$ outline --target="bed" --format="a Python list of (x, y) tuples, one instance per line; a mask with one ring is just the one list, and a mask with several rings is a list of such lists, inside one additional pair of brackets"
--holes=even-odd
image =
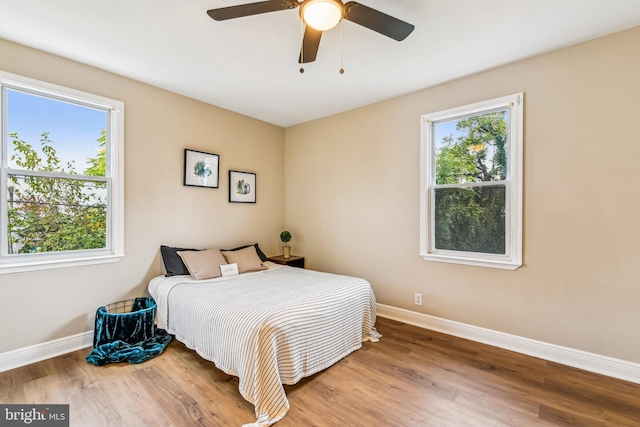
[(332, 274), (263, 262), (266, 270), (204, 280), (196, 280), (186, 275), (168, 277), (160, 276), (151, 280), (148, 289), (158, 305), (157, 317), (158, 327), (166, 330), (191, 349), (226, 373), (238, 377), (240, 394), (255, 407), (256, 421), (245, 426), (269, 426), (285, 416), (290, 408), (283, 385), (291, 385), (330, 366), (361, 347), (363, 341), (377, 341), (380, 335), (375, 331), (376, 311), (375, 296), (368, 281), (360, 278)]

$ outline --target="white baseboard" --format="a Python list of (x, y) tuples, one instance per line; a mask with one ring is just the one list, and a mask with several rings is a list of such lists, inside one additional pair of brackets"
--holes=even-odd
[(377, 304), (377, 314), (382, 317), (482, 343), (551, 361), (608, 376), (640, 384), (640, 364), (539, 341), (484, 328), (411, 311), (381, 304)]
[(89, 331), (74, 335), (19, 349), (14, 350), (0, 354), (0, 372), (6, 371), (51, 358), (85, 348), (89, 347), (93, 345), (93, 331)]

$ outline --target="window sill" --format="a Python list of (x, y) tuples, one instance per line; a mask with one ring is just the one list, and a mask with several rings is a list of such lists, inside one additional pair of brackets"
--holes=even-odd
[(446, 255), (434, 254), (421, 254), (422, 258), (428, 261), (432, 261), (475, 266), (511, 270), (515, 270), (522, 266), (522, 263), (517, 261), (502, 259), (488, 259), (464, 257), (458, 257)]
[(71, 258), (50, 260), (41, 260), (29, 262), (25, 262), (0, 264), (0, 275), (5, 274), (20, 273), (52, 269), (93, 265), (118, 262), (125, 255), (98, 255), (100, 256)]

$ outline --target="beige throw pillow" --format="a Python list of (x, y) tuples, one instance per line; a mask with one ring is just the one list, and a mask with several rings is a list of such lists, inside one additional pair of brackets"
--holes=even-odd
[(208, 250), (196, 251), (178, 251), (177, 254), (181, 257), (189, 272), (194, 279), (200, 280), (218, 277), (221, 276), (220, 266), (228, 263), (219, 249), (206, 249)]
[(232, 251), (223, 251), (221, 252), (228, 264), (237, 263), (239, 273), (262, 270), (266, 269), (261, 259), (260, 259), (254, 246), (250, 246), (243, 249)]

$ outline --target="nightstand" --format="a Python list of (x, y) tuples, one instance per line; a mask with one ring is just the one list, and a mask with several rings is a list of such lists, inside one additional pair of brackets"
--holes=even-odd
[(273, 256), (268, 258), (268, 260), (278, 264), (290, 266), (294, 267), (305, 268), (305, 260), (303, 256), (292, 255), (288, 258), (285, 259), (282, 254), (277, 256)]

